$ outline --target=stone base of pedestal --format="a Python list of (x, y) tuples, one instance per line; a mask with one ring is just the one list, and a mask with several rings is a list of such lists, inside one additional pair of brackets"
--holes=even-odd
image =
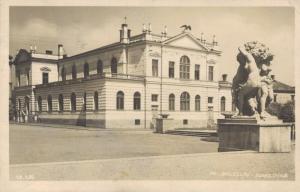
[(283, 123), (282, 121), (273, 119), (262, 121), (255, 118), (249, 117), (231, 117), (233, 118), (218, 119), (218, 127), (219, 145), (218, 152), (230, 151), (249, 150), (254, 150), (260, 152), (291, 152), (291, 137), (290, 139), (291, 124), (287, 123)]

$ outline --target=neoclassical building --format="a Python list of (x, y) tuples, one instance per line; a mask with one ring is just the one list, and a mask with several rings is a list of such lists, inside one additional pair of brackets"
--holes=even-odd
[(47, 123), (69, 124), (103, 128), (144, 128), (148, 129), (154, 127), (156, 118), (163, 114), (168, 114), (174, 123), (174, 128), (200, 128), (207, 127), (219, 117), (222, 111), (232, 111), (231, 85), (226, 79), (226, 75), (221, 76), (220, 71), (221, 65), (218, 61), (221, 54), (216, 41), (208, 42), (204, 39), (196, 37), (186, 30), (177, 35), (171, 37), (167, 35), (166, 29), (160, 35), (152, 33), (151, 26), (147, 27), (144, 26), (141, 34), (132, 36), (127, 24), (122, 24), (120, 32), (120, 38), (118, 42), (72, 56), (62, 55), (62, 45), (58, 45), (58, 55), (53, 55), (51, 51), (41, 54), (32, 49), (28, 51), (21, 49), (14, 60), (16, 81), (15, 96), (18, 121), (37, 121)]

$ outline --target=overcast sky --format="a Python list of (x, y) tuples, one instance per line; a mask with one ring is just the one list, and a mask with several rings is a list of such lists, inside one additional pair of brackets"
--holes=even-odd
[(14, 56), (19, 48), (24, 48), (29, 49), (30, 44), (36, 45), (39, 52), (43, 52), (47, 49), (57, 52), (57, 43), (63, 44), (68, 55), (72, 55), (111, 43), (119, 41), (119, 32), (120, 26), (124, 21), (126, 15), (129, 27), (132, 31), (132, 35), (141, 33), (143, 23), (151, 23), (153, 33), (162, 33), (165, 24), (168, 28), (168, 35), (174, 36), (183, 30), (179, 27), (184, 24), (192, 25), (192, 29), (191, 33), (195, 36), (200, 37), (202, 31), (208, 42), (212, 40), (214, 33), (223, 52), (219, 63), (222, 73), (228, 73), (231, 80), (235, 73), (238, 65), (236, 61), (237, 47), (246, 42), (255, 40), (260, 41), (268, 45), (275, 56), (273, 63), (273, 72), (278, 80), (294, 86), (294, 12), (293, 8), (255, 8), (257, 7), (234, 8), (192, 7), (171, 8), (129, 7), (14, 7), (10, 9), (10, 54)]

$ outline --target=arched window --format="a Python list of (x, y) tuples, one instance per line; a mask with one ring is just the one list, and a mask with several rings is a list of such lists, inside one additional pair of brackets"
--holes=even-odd
[(117, 106), (116, 105), (117, 110), (123, 110), (124, 108), (124, 93), (121, 91), (120, 90), (117, 94), (117, 96), (116, 100)]
[(180, 78), (183, 79), (189, 79), (190, 77), (190, 59), (186, 56), (182, 56), (180, 59)]
[(30, 108), (30, 100), (28, 96), (26, 96), (25, 99), (25, 110), (28, 115), (29, 112), (29, 108), (30, 110), (29, 106)]
[(111, 63), (111, 73), (113, 74), (117, 74), (117, 62), (116, 58), (112, 58)]
[(72, 67), (72, 79), (76, 79), (77, 77), (77, 71), (75, 63)]
[(84, 78), (87, 78), (89, 75), (89, 65), (90, 64), (86, 63), (84, 65)]
[(134, 95), (134, 102), (133, 100), (134, 106), (134, 110), (140, 110), (141, 108), (141, 96), (139, 92), (135, 92)]
[(101, 60), (100, 59), (97, 63), (97, 74), (103, 74), (103, 64)]
[(185, 92), (183, 92), (180, 97), (180, 110), (185, 111), (189, 111), (190, 109), (190, 97), (189, 93)]
[(175, 95), (174, 94), (170, 94), (169, 97), (169, 109), (170, 111), (174, 111), (175, 109)]
[(77, 94), (73, 93), (71, 95), (71, 111), (76, 111), (76, 95)]
[(84, 92), (83, 99), (83, 111), (86, 111), (87, 107), (87, 96), (86, 92)]
[(226, 110), (225, 105), (226, 100), (224, 96), (222, 96), (221, 99), (221, 112), (224, 112)]
[(60, 94), (58, 99), (59, 101), (59, 111), (62, 111), (60, 112), (64, 111), (64, 99), (62, 94)]
[(41, 112), (42, 112), (42, 98), (40, 95), (38, 98), (38, 111)]
[(195, 111), (200, 111), (200, 103), (201, 99), (200, 101), (200, 97), (201, 96), (197, 95), (195, 97)]
[(65, 81), (66, 79), (66, 74), (64, 66), (61, 71), (61, 75), (62, 81)]
[(52, 112), (52, 96), (50, 95), (49, 94), (47, 99), (48, 103), (48, 112)]
[(96, 90), (94, 93), (94, 110), (99, 110), (99, 102), (98, 104), (99, 100), (98, 97), (98, 93)]

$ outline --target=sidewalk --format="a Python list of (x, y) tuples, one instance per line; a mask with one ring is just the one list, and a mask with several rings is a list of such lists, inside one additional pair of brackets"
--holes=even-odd
[(13, 180), (130, 180), (159, 180), (163, 179), (172, 180), (206, 180), (274, 180), (295, 180), (294, 155), (294, 151), (290, 153), (259, 153), (251, 151), (244, 151), (240, 152), (212, 153), (207, 153), (179, 155), (154, 156), (150, 157), (139, 157), (101, 160), (58, 162), (46, 163), (28, 164), (10, 165), (10, 178)]

